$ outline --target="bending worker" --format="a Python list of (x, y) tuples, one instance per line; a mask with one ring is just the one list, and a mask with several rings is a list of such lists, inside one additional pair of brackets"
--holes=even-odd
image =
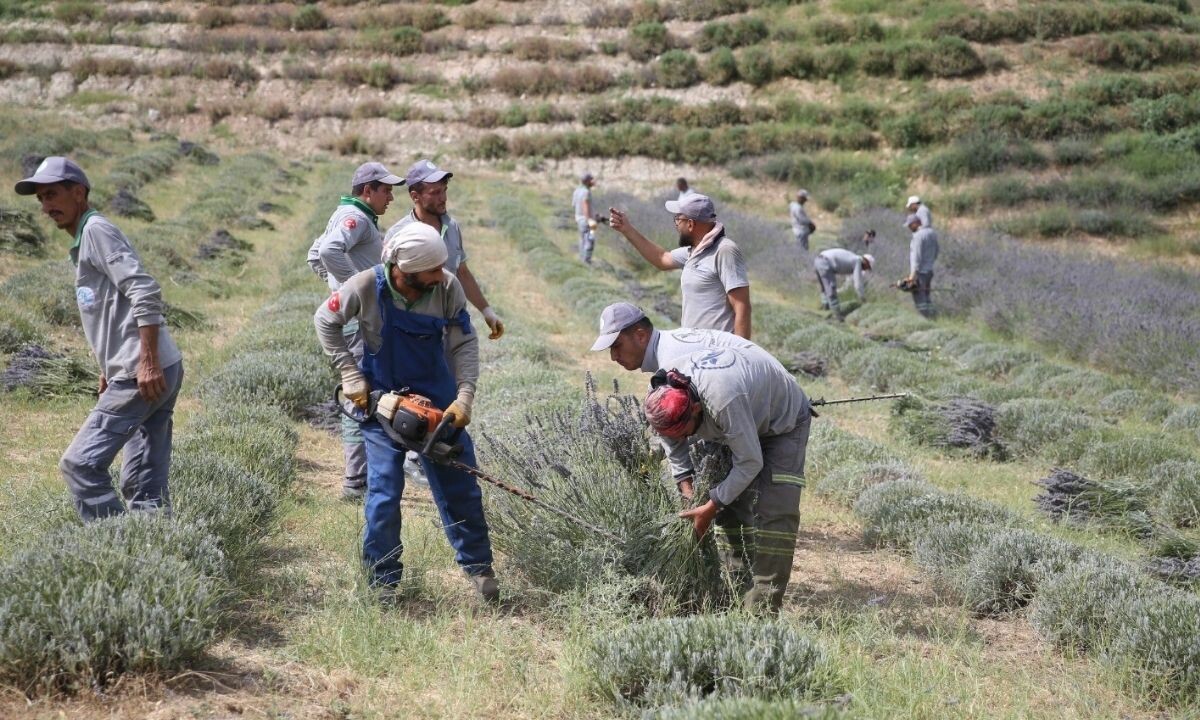
[(608, 306), (602, 314), (601, 331), (592, 350), (610, 349), (610, 357), (625, 368), (656, 372), (644, 407), (652, 428), (663, 438), (672, 473), (684, 498), (693, 499), (693, 474), (688, 447), (690, 439), (707, 439), (730, 447), (733, 466), (724, 480), (709, 490), (707, 502), (683, 513), (701, 537), (715, 521), (719, 553), (730, 574), (739, 581), (745, 605), (779, 610), (790, 574), (799, 520), (799, 505), (811, 415), (808, 399), (784, 367), (758, 345), (728, 333), (687, 328), (658, 332), (640, 309), (626, 302)]
[(906, 220), (905, 226), (913, 233), (910, 243), (910, 273), (905, 281), (912, 286), (913, 300), (919, 313), (926, 317), (931, 317), (934, 313), (931, 296), (933, 269), (939, 250), (937, 233), (933, 228), (922, 225), (922, 219), (916, 214), (911, 214)]
[(610, 207), (610, 227), (624, 236), (645, 259), (660, 270), (668, 271), (681, 268), (682, 312), (681, 325), (689, 328), (723, 330), (749, 339), (751, 335), (751, 307), (749, 281), (744, 259), (735, 242), (726, 236), (724, 227), (717, 219), (713, 203), (707, 196), (693, 192), (683, 199), (665, 202), (666, 211), (673, 214), (680, 247), (668, 251), (647, 239), (630, 223), (626, 214)]
[(852, 277), (853, 285), (860, 302), (865, 301), (867, 280), (864, 273), (874, 268), (874, 257), (869, 254), (859, 255), (841, 248), (830, 248), (819, 253), (814, 259), (814, 267), (822, 292), (821, 308), (830, 310), (839, 319), (841, 315), (837, 293), (837, 285), (838, 275), (848, 275)]
[[(403, 185), (405, 181), (392, 173), (380, 162), (367, 162), (357, 168), (352, 176), (351, 195), (342, 197), (328, 222), (324, 233), (314, 240), (307, 255), (308, 264), (328, 285), (331, 291), (335, 291), (352, 276), (376, 265), (384, 246), (377, 219), (385, 213), (393, 198), (393, 186)], [(365, 493), (367, 477), (367, 458), (360, 427), (344, 416), (341, 420), (345, 468), (341, 495), (347, 499), (361, 498)], [(362, 342), (357, 323), (349, 323), (344, 328), (351, 353), (359, 360), (362, 355)]]
[(119, 451), (125, 451), (119, 489), (130, 511), (155, 511), (170, 508), (168, 478), (172, 448), (173, 411), (183, 378), (182, 356), (166, 326), (161, 287), (146, 271), (137, 253), (120, 230), (90, 206), (90, 182), (80, 167), (65, 157), (47, 157), (32, 176), (15, 184), (17, 195), (36, 195), (43, 213), (74, 239), (68, 255), (76, 268), (75, 293), (84, 335), (99, 365), (98, 402), (60, 460), (60, 470), (71, 493), (79, 516), (86, 522), (122, 513), (126, 508), (114, 488), (108, 469)]
[[(464, 292), (457, 279), (443, 268), (447, 258), (446, 246), (437, 230), (423, 223), (412, 223), (391, 237), (383, 250), (383, 263), (352, 277), (317, 310), (315, 324), (320, 342), (341, 375), (344, 396), (365, 408), (371, 390), (392, 391), (405, 388), (427, 397), (453, 417), (454, 426), (464, 428), (469, 424), (479, 370), (478, 338), (471, 325)], [(374, 418), (362, 424), (368, 458), (369, 479), (365, 505), (366, 524), (362, 557), (371, 575), (372, 585), (390, 592), (402, 576), (400, 503), (404, 487), (404, 449), (395, 445)], [(492, 554), (479, 485), (471, 475), (421, 459), (446, 535), (456, 554), (456, 560), (486, 602), (496, 602), (499, 592), (492, 566)], [(357, 363), (347, 344), (343, 328), (357, 318), (364, 343), (364, 355)], [(459, 437), (464, 449), (460, 461), (473, 466), (475, 459), (471, 438), (464, 432)]]

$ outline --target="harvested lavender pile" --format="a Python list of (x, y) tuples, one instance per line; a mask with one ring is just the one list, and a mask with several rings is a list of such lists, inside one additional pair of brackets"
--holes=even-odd
[(1000, 459), (1003, 455), (1003, 450), (995, 435), (996, 428), (995, 407), (971, 397), (959, 397), (933, 405), (927, 405), (916, 399), (906, 398), (895, 404), (893, 421), (899, 422), (901, 431), (916, 443), (936, 448), (965, 450), (969, 454), (976, 457), (992, 456)]
[(12, 391), (25, 387), (33, 394), (50, 397), (94, 393), (96, 389), (98, 371), (82, 359), (51, 352), (38, 344), (26, 344), (11, 356), (8, 366), (0, 377), (0, 382), (6, 391)]
[(1069, 470), (1058, 468), (1047, 477), (1034, 482), (1044, 489), (1034, 500), (1040, 510), (1056, 521), (1066, 520), (1079, 522), (1099, 521), (1125, 525), (1139, 535), (1147, 534), (1150, 529), (1141, 492), (1134, 486), (1114, 481), (1099, 482), (1079, 475)]
[[(589, 376), (584, 399), (576, 408), (527, 417), (527, 422), (500, 435), (482, 434), (481, 465), (489, 472), (623, 539), (618, 544), (507, 493), (487, 492), (488, 514), (494, 544), (530, 583), (552, 593), (580, 590), (602, 583), (624, 582), (632, 596), (656, 613), (707, 608), (725, 601), (725, 587), (711, 534), (697, 543), (690, 525), (676, 516), (684, 505), (673, 482), (662, 475), (662, 453), (656, 441), (652, 442), (638, 398), (618, 391), (602, 399)], [(696, 472), (696, 497), (703, 498), (708, 486), (724, 477), (729, 461), (718, 451), (703, 447), (693, 451)]]
[(809, 351), (801, 351), (794, 354), (784, 362), (785, 367), (792, 373), (801, 373), (814, 378), (823, 377), (827, 372), (829, 363), (825, 357), (817, 353)]
[(1182, 583), (1187, 584), (1200, 582), (1200, 555), (1189, 559), (1170, 557), (1158, 557), (1152, 558), (1147, 562), (1146, 569), (1149, 573), (1163, 580), (1174, 583)]

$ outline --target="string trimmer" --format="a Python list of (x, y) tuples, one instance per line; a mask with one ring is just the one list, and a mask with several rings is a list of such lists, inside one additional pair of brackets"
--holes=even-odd
[(342, 414), (360, 424), (374, 417), (393, 442), (404, 449), (415, 452), (438, 464), (462, 471), (526, 501), (535, 506), (564, 518), (589, 531), (618, 543), (624, 542), (614, 534), (585, 521), (570, 512), (546, 503), (527, 491), (509, 484), (458, 460), (464, 447), (455, 441), (460, 431), (452, 426), (454, 416), (439, 409), (426, 397), (410, 392), (406, 387), (396, 392), (373, 391), (369, 394), (367, 408), (362, 408), (344, 396), (340, 384), (335, 388), (334, 397), (335, 403)]

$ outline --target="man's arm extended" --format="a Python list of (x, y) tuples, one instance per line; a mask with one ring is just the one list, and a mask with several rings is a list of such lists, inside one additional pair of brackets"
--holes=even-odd
[(669, 252), (646, 238), (635, 228), (630, 224), (626, 213), (610, 208), (610, 227), (625, 237), (636, 250), (652, 265), (661, 270), (673, 270), (679, 267)]

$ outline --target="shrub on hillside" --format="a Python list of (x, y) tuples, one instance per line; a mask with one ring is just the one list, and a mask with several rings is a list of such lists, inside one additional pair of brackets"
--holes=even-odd
[(1111, 640), (1105, 652), (1107, 658), (1129, 674), (1130, 686), (1167, 702), (1186, 705), (1200, 699), (1200, 598), (1189, 592), (1170, 590), (1147, 595), (1134, 601), (1125, 621), (1116, 624)]
[(863, 522), (864, 541), (871, 545), (906, 548), (930, 526), (955, 521), (1017, 525), (1016, 516), (1005, 507), (964, 494), (944, 492), (925, 482), (909, 480), (896, 480), (881, 483), (865, 490), (854, 504), (854, 512)]
[(917, 444), (947, 450), (963, 450), (975, 457), (982, 458), (990, 456), (1002, 460), (1003, 450), (995, 436), (996, 423), (995, 419), (996, 407), (971, 397), (956, 397), (937, 404), (928, 405), (910, 397), (899, 400), (893, 407), (893, 421), (900, 431)]
[(625, 41), (625, 50), (633, 60), (640, 62), (646, 62), (662, 54), (673, 46), (673, 40), (666, 28), (661, 22), (649, 22), (636, 25), (630, 29)]
[(888, 448), (870, 439), (849, 433), (827, 423), (814, 423), (806, 455), (806, 477), (820, 481), (827, 474), (843, 466), (858, 463), (882, 463), (894, 460), (894, 453)]
[(66, 259), (47, 262), (13, 275), (0, 283), (0, 293), (8, 297), (17, 305), (37, 315), (47, 322), (57, 325), (76, 325), (80, 323), (74, 284), (74, 269)]
[(45, 255), (46, 236), (31, 211), (0, 206), (0, 252), (26, 256), (40, 257)]
[(1090, 479), (1068, 470), (1059, 468), (1036, 482), (1044, 490), (1034, 499), (1037, 506), (1054, 520), (1066, 519), (1080, 522), (1093, 521), (1104, 522), (1128, 527), (1141, 536), (1150, 531), (1145, 513), (1146, 505), (1143, 488), (1124, 481), (1110, 480), (1099, 481)]
[(1142, 71), (1163, 64), (1195, 61), (1200, 55), (1200, 41), (1189, 35), (1174, 33), (1132, 32), (1121, 32), (1112, 34), (1094, 36), (1081, 40), (1070, 49), (1075, 57), (1096, 65)]
[(248, 402), (252, 399), (278, 407), (283, 412), (297, 418), (304, 409), (329, 397), (337, 380), (327, 366), (313, 363), (310, 358), (290, 350), (265, 350), (241, 354), (235, 357), (213, 376), (202, 392), (207, 396), (230, 402)]
[(738, 697), (811, 699), (829, 697), (840, 689), (840, 679), (825, 652), (816, 643), (784, 622), (725, 616), (702, 615), (640, 622), (594, 638), (589, 645), (584, 669), (592, 692), (615, 702), (619, 706), (664, 706), (704, 698), (729, 698)]
[(841, 358), (840, 366), (842, 375), (851, 382), (881, 392), (899, 392), (908, 391), (922, 386), (933, 370), (928, 362), (924, 362), (905, 352), (881, 347), (866, 347), (861, 349), (851, 351)]
[(1044, 447), (1059, 441), (1074, 433), (1096, 427), (1096, 422), (1080, 409), (1062, 401), (1040, 398), (1020, 398), (1002, 403), (997, 407), (995, 416), (996, 424), (994, 435), (1007, 458), (1032, 458), (1038, 456)]
[(762, 86), (774, 79), (775, 71), (771, 54), (768, 50), (760, 46), (755, 46), (741, 50), (736, 57), (736, 65), (737, 77), (755, 86)]
[(1156, 437), (1124, 436), (1109, 442), (1098, 442), (1089, 447), (1080, 459), (1081, 468), (1102, 478), (1138, 477), (1154, 466), (1170, 460), (1185, 461), (1193, 459), (1190, 453), (1172, 442)]
[(1148, 479), (1153, 490), (1151, 503), (1155, 518), (1174, 527), (1187, 528), (1200, 526), (1200, 463), (1193, 461), (1170, 460), (1155, 466), (1148, 472)]
[(15, 352), (25, 345), (34, 344), (41, 344), (44, 340), (44, 333), (36, 318), (14, 302), (5, 297), (0, 296), (0, 353), (6, 354)]
[(291, 25), (292, 29), (300, 31), (307, 31), (322, 30), (326, 29), (330, 26), (330, 22), (321, 9), (315, 5), (305, 5), (296, 10), (291, 19)]
[(1185, 430), (1200, 429), (1200, 405), (1190, 404), (1177, 406), (1163, 421), (1162, 426), (1164, 430)]
[[(920, 473), (903, 461), (891, 460), (863, 461), (850, 457), (832, 467), (828, 472), (823, 473), (813, 489), (816, 494), (829, 498), (840, 504), (850, 506), (868, 488), (891, 480), (906, 480), (919, 481), (924, 479)], [(827, 456), (831, 454), (831, 448), (825, 448), (822, 454)], [(875, 453), (874, 448), (867, 453)]]
[(153, 515), (135, 513), (82, 526), (68, 525), (51, 532), (35, 546), (15, 554), (0, 565), (0, 681), (28, 692), (101, 688), (128, 672), (165, 672), (181, 668), (198, 658), (215, 636), (220, 613), (225, 562), (212, 537), (200, 527)]
[(954, 521), (932, 524), (917, 536), (912, 545), (913, 559), (920, 566), (934, 575), (938, 581), (952, 591), (961, 594), (962, 569), (980, 549), (986, 545), (992, 536), (1002, 531), (1002, 527), (974, 522)]
[(697, 42), (696, 49), (701, 52), (706, 52), (722, 47), (733, 48), (760, 43), (769, 36), (769, 28), (764, 20), (755, 16), (746, 16), (732, 21), (715, 22), (704, 24)]
[(1099, 401), (1098, 408), (1102, 414), (1115, 421), (1132, 418), (1140, 418), (1150, 422), (1159, 423), (1165, 419), (1173, 407), (1168, 399), (1159, 394), (1127, 388), (1123, 388), (1108, 394)]
[(274, 528), (274, 517), (281, 489), (250, 472), (224, 454), (211, 450), (173, 453), (171, 472), (171, 486), (174, 510), (180, 519), (203, 527), (217, 538), (220, 548), (236, 574), (249, 569), (246, 565), (260, 550), (260, 543)]
[(663, 87), (670, 88), (678, 88), (689, 87), (696, 84), (700, 79), (699, 66), (694, 55), (686, 51), (677, 49), (664, 52), (658, 59), (654, 67), (654, 76), (657, 83)]

